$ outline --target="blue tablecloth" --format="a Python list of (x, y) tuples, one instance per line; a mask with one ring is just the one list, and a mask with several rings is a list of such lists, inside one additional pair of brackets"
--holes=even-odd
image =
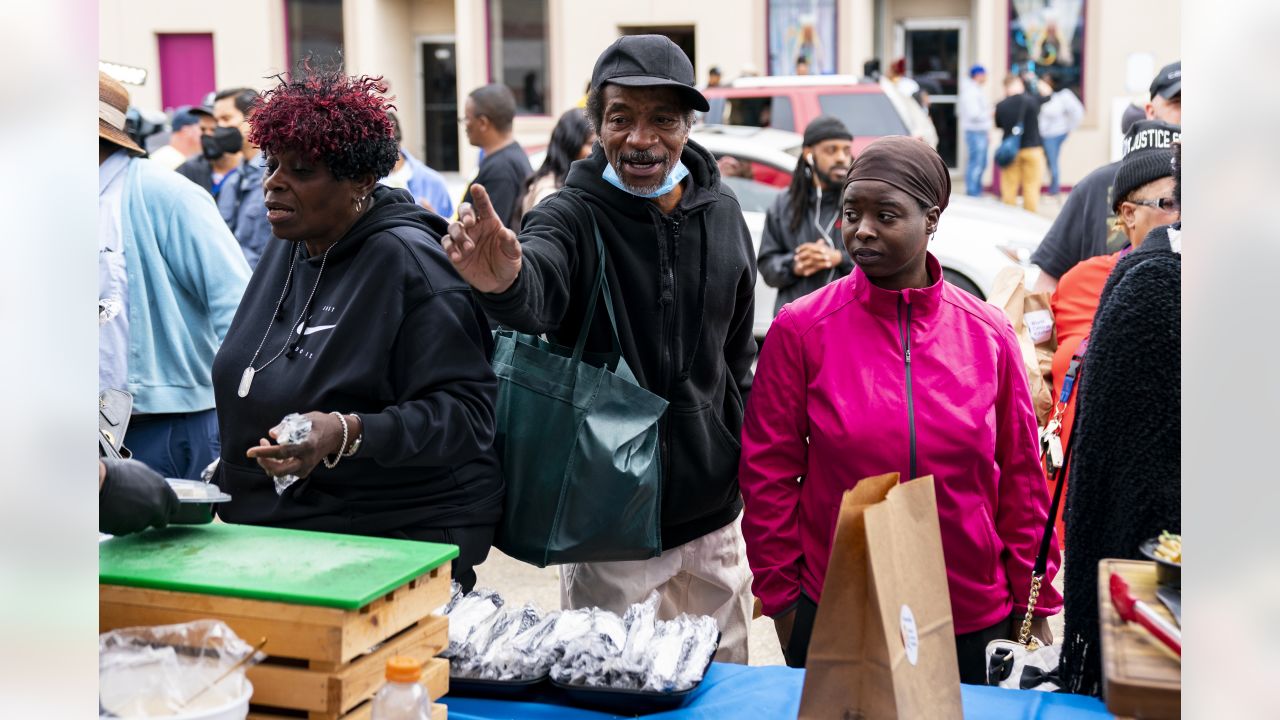
[[(804, 671), (780, 666), (754, 667), (714, 663), (703, 681), (684, 706), (677, 710), (644, 716), (650, 720), (714, 720), (746, 718), (776, 719), (795, 718), (798, 713)], [(1098, 699), (1079, 696), (962, 685), (962, 696), (965, 718), (971, 720), (1099, 720), (1113, 718)], [(553, 704), (555, 697), (549, 694), (542, 702), (519, 702), (447, 696), (440, 701), (448, 706), (450, 720), (608, 720), (621, 716)]]

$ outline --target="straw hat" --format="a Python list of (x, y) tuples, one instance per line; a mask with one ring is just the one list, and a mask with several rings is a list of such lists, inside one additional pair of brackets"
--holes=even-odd
[(100, 70), (99, 75), (99, 137), (123, 148), (137, 157), (147, 154), (125, 133), (126, 115), (129, 103), (128, 91), (118, 82)]

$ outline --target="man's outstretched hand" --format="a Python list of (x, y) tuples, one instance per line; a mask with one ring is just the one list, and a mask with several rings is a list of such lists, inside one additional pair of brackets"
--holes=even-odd
[(443, 240), (443, 246), (456, 270), (476, 290), (487, 293), (500, 293), (509, 289), (516, 279), (522, 266), (522, 250), (515, 233), (504, 226), (496, 214), (485, 188), (477, 183), (471, 186), (472, 203), (463, 203), (458, 210), (458, 219), (449, 225), (448, 234)]

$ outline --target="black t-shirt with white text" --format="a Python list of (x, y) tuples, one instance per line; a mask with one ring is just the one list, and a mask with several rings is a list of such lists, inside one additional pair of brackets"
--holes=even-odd
[(1060, 278), (1075, 265), (1092, 257), (1118, 252), (1128, 243), (1123, 231), (1113, 230), (1114, 216), (1111, 210), (1111, 187), (1121, 162), (1117, 161), (1093, 171), (1073, 187), (1061, 211), (1031, 258), (1031, 262), (1053, 277)]

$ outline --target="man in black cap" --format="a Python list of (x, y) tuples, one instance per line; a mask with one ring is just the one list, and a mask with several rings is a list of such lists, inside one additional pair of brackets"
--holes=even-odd
[[(443, 245), (456, 269), (471, 285), (489, 317), (507, 327), (572, 343), (583, 323), (598, 258), (592, 227), (598, 226), (606, 252), (606, 271), (623, 355), (640, 385), (670, 402), (660, 427), (662, 555), (651, 560), (571, 564), (561, 569), (562, 606), (575, 608), (598, 606), (620, 613), (656, 590), (661, 595), (660, 614), (666, 618), (682, 612), (713, 616), (722, 632), (719, 660), (745, 663), (752, 599), (739, 518), (742, 506), (737, 479), (741, 425), (756, 352), (753, 330), (753, 299), (756, 273), (754, 247), (735, 195), (721, 183), (714, 155), (688, 139), (695, 112), (709, 109), (687, 56), (664, 35), (638, 35), (619, 38), (597, 58), (586, 108), (599, 140), (590, 156), (573, 164), (562, 190), (526, 214), (519, 237), (501, 223), (482, 184), (471, 186), (474, 203), (463, 203)], [(587, 351), (608, 351), (613, 342), (606, 313), (596, 313), (588, 335)]]
[(758, 260), (759, 272), (767, 284), (779, 289), (774, 308), (775, 317), (784, 305), (852, 272), (853, 264), (835, 228), (840, 202), (841, 189), (852, 160), (852, 135), (843, 122), (833, 116), (821, 116), (808, 124), (805, 130), (802, 150), (787, 192), (779, 195), (767, 214)]
[[(1035, 290), (1052, 291), (1062, 276), (1078, 263), (1089, 258), (1119, 252), (1128, 242), (1126, 235), (1116, 226), (1111, 188), (1120, 164), (1118, 160), (1095, 170), (1075, 185), (1058, 216), (1031, 258), (1031, 262), (1042, 270), (1035, 284)], [(1146, 118), (1181, 125), (1180, 104), (1181, 67), (1178, 61), (1165, 66), (1155, 77), (1150, 85), (1150, 99), (1145, 108)]]

